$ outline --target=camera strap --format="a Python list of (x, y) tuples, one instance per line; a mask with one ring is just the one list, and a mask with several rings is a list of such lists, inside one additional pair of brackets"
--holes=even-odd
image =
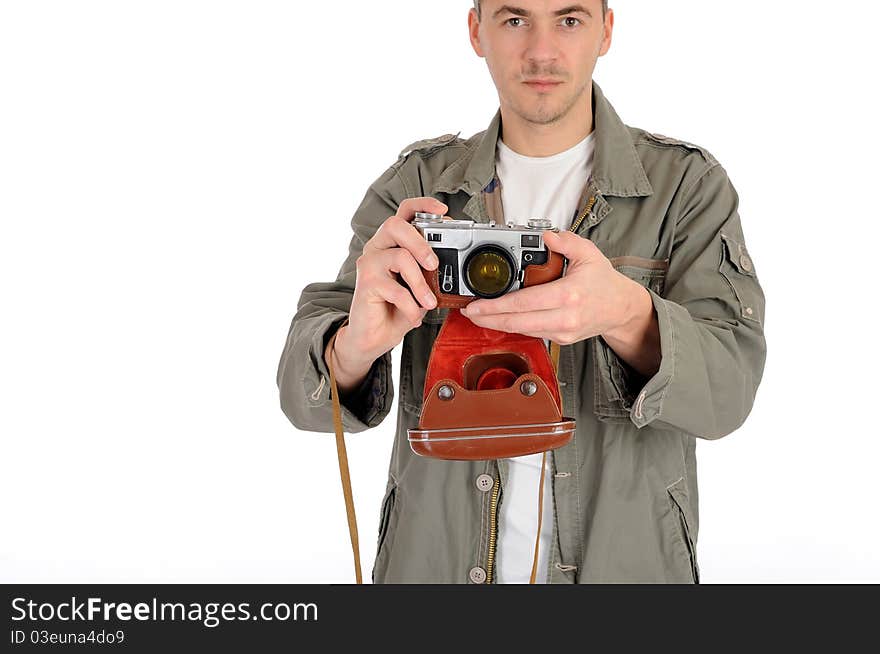
[[(333, 416), (340, 473), (342, 484), (354, 561), (356, 584), (362, 584), (362, 578), (360, 560), (358, 531), (349, 470), (340, 405), (333, 364), (332, 350), (335, 345), (335, 340), (339, 330), (338, 328), (331, 338), (329, 348), (331, 354), (327, 363), (330, 374), (331, 393), (333, 404)], [(340, 326), (347, 324), (348, 318)]]
[[(547, 451), (545, 450), (542, 455), (541, 472), (539, 483), (538, 504), (538, 514), (537, 529), (533, 561), (529, 584), (535, 584), (538, 564), (540, 538), (542, 526), (543, 502), (543, 496), (546, 467)], [(554, 373), (558, 375), (558, 364), (560, 351), (560, 347), (558, 343), (550, 341), (550, 356), (553, 366)]]
[[(347, 318), (332, 335), (328, 345), (331, 355), (326, 362), (330, 373), (330, 386), (333, 409), (333, 417), (339, 466), (355, 568), (356, 584), (362, 584), (358, 531), (348, 462), (340, 404), (332, 359), (332, 352), (339, 329), (348, 323)], [(535, 585), (536, 579), (543, 512), (543, 497), (547, 452), (543, 451), (538, 494), (538, 519), (534, 554), (529, 583)], [(560, 351), (560, 344), (550, 341), (550, 355), (554, 372), (558, 374), (558, 363)]]

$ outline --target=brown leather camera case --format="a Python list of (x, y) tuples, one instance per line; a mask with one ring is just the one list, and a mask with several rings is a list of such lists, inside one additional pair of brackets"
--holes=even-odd
[[(569, 443), (574, 433), (575, 421), (562, 416), (561, 397), (553, 363), (541, 339), (478, 327), (456, 310), (450, 310), (432, 350), (427, 372), (419, 428), (408, 430), (410, 447), (418, 455), (451, 460), (485, 460), (521, 456), (555, 449)], [(494, 376), (506, 380), (487, 387), (483, 381)]]

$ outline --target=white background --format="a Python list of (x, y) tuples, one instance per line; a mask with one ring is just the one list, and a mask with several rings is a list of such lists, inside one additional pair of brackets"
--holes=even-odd
[[(467, 1), (221, 2), (97, 2), (0, 3), (0, 267), (3, 317), (0, 326), (0, 582), (351, 582), (353, 573), (333, 436), (296, 431), (279, 410), (275, 371), (300, 291), (308, 282), (333, 280), (347, 250), (350, 217), (368, 186), (411, 141), (460, 130), (465, 137), (485, 128), (498, 104), (484, 61), (472, 54), (466, 32)], [(754, 409), (744, 428), (717, 442), (698, 442), (701, 520), (698, 552), (704, 582), (880, 582), (876, 332), (878, 225), (875, 3), (618, 0), (613, 46), (594, 76), (626, 123), (701, 144), (722, 162), (739, 192), (746, 238), (767, 296), (768, 361)], [(347, 437), (361, 536), (364, 577), (369, 580), (397, 407), (379, 428)]]

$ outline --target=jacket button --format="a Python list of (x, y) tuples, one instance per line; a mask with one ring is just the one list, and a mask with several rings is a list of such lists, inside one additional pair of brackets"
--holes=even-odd
[(743, 254), (740, 258), (740, 263), (743, 269), (748, 272), (752, 272), (753, 265), (751, 259), (747, 255)]
[(494, 483), (493, 477), (487, 474), (482, 474), (477, 477), (475, 482), (477, 489), (483, 492), (488, 492), (493, 487)]
[(484, 569), (478, 566), (472, 568), (469, 572), (469, 577), (472, 582), (476, 584), (481, 584), (485, 582), (487, 577), (486, 573)]

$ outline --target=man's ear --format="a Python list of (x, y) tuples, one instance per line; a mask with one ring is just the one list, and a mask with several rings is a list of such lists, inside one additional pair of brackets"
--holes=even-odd
[(609, 8), (607, 11), (604, 24), (604, 36), (600, 47), (599, 56), (604, 56), (609, 50), (611, 46), (614, 21), (614, 16), (613, 9)]
[(469, 10), (468, 17), (468, 25), (470, 41), (473, 49), (480, 58), (485, 56), (480, 43), (480, 35), (479, 31), (480, 25), (479, 19), (477, 16), (476, 10), (472, 8)]

